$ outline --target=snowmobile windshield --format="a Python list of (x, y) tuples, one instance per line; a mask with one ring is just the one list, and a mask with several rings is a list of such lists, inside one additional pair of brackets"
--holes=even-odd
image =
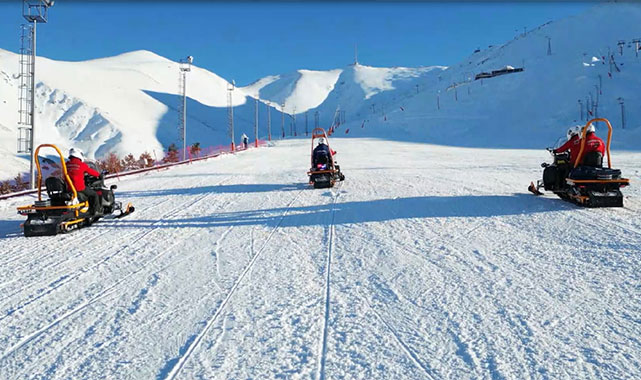
[(556, 141), (554, 145), (553, 143), (553, 148), (556, 149), (560, 147), (567, 142), (567, 137), (565, 136), (560, 136)]

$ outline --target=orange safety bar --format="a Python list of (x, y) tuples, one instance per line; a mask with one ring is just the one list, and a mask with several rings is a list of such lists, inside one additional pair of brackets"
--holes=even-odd
[(585, 144), (586, 139), (585, 138), (587, 133), (587, 129), (590, 124), (598, 121), (605, 122), (609, 129), (608, 134), (606, 148), (607, 157), (608, 161), (608, 168), (611, 168), (610, 146), (611, 142), (612, 131), (613, 129), (608, 119), (602, 118), (596, 118), (588, 121), (585, 125), (582, 130), (581, 137), (581, 146), (576, 160), (574, 165), (575, 169), (581, 161), (583, 155)]
[[(66, 182), (70, 188), (73, 194), (73, 199), (77, 199), (77, 192), (68, 174), (64, 157), (62, 153), (56, 145), (50, 144), (42, 144), (37, 147), (34, 155), (38, 173), (37, 183), (38, 193), (38, 200), (42, 201), (41, 189), (42, 183), (42, 173), (38, 156), (40, 149), (44, 147), (50, 147), (55, 149), (59, 156), (61, 161), (62, 172)], [(77, 217), (79, 213), (79, 208), (88, 202), (84, 202), (77, 205), (62, 207), (63, 208), (68, 208), (72, 209)], [(29, 207), (23, 208), (28, 209)]]

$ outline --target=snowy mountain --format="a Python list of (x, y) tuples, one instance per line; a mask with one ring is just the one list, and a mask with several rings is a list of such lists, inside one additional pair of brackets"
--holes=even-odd
[[(146, 151), (162, 156), (163, 147), (180, 142), (178, 109), (182, 104), (178, 91), (179, 68), (177, 63), (147, 51), (137, 51), (113, 57), (82, 62), (61, 62), (37, 57), (36, 112), (36, 145), (52, 141), (65, 150), (73, 145), (82, 149), (88, 157), (100, 157), (111, 151), (121, 155), (129, 153), (139, 154)], [(187, 143), (200, 142), (202, 146), (228, 144), (226, 114), (228, 82), (208, 71), (194, 66), (188, 76), (189, 111)], [(3, 159), (14, 156), (17, 135), (19, 70), (17, 54), (0, 49), (0, 92), (2, 99), (0, 106), (0, 153)], [(254, 103), (247, 101), (247, 94), (241, 89), (236, 89), (233, 94), (238, 136), (253, 129), (254, 117)], [(23, 164), (1, 173), (7, 176), (15, 176), (18, 170), (27, 168), (28, 164), (25, 159)]]
[[(609, 118), (616, 129), (612, 146), (616, 149), (638, 149), (641, 145), (641, 84), (641, 61), (637, 45), (629, 42), (640, 35), (641, 3), (602, 3), (577, 16), (545, 24), (503, 44), (480, 50), (456, 65), (418, 68), (380, 68), (357, 64), (329, 71), (298, 70), (292, 73), (267, 77), (233, 91), (236, 138), (243, 132), (253, 137), (254, 103), (249, 97), (260, 98), (259, 121), (261, 136), (266, 136), (267, 110), (273, 111), (272, 136), (280, 136), (280, 121), (278, 115), (284, 103), (284, 111), (298, 117), (285, 116), (285, 134), (295, 125), (299, 135), (304, 129), (306, 112), (308, 128), (312, 128), (317, 113), (320, 125), (326, 128), (332, 124), (337, 110), (342, 110), (345, 122), (337, 133), (344, 136), (369, 137), (475, 147), (540, 148), (551, 145), (570, 126), (597, 115)], [(55, 142), (63, 147), (78, 146), (94, 157), (113, 151), (120, 154), (160, 151), (171, 143), (180, 143), (178, 113), (181, 102), (178, 93), (178, 64), (151, 52), (137, 51), (113, 57), (82, 62), (60, 62), (38, 57), (37, 142)], [(187, 82), (188, 144), (199, 142), (204, 146), (228, 144), (226, 100), (228, 82), (211, 72), (194, 66)], [(15, 157), (18, 98), (18, 55), (0, 49), (0, 158), (9, 165), (0, 170), (1, 177), (11, 177), (28, 167), (26, 160)], [(477, 75), (497, 71), (509, 66), (524, 70), (474, 81)], [(620, 98), (624, 100), (626, 128), (622, 131)], [(620, 40), (628, 41), (619, 51)], [(586, 115), (588, 107), (593, 115)]]

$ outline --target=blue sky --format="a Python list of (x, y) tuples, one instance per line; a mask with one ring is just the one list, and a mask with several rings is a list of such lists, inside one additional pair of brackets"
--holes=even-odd
[[(242, 86), (264, 76), (289, 72), (302, 68), (323, 70), (343, 67), (353, 61), (354, 43), (358, 43), (359, 63), (375, 66), (407, 66), (452, 65), (462, 60), (476, 49), (506, 42), (525, 28), (530, 29), (547, 22), (579, 13), (596, 4), (583, 2), (529, 2), (521, 3), (499, 2), (351, 2), (220, 2), (194, 1), (88, 2), (59, 0), (50, 10), (49, 22), (38, 29), (38, 54), (52, 59), (75, 61), (115, 55), (128, 51), (146, 49), (173, 60), (192, 55), (196, 64)], [(19, 47), (19, 25), (23, 23), (21, 1), (15, 0), (11, 2), (0, 2), (0, 48), (17, 52)]]

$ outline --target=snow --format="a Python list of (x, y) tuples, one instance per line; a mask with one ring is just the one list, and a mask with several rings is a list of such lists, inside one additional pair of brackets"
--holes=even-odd
[(540, 163), (550, 158), (543, 150), (466, 148), (364, 138), (331, 139), (346, 180), (330, 190), (313, 190), (306, 184), (309, 149), (308, 139), (280, 141), (268, 148), (254, 149), (182, 167), (112, 180), (118, 186), (117, 199), (134, 203), (137, 212), (119, 221), (102, 221), (91, 227), (55, 237), (23, 238), (14, 207), (33, 201), (30, 196), (0, 202), (0, 378), (96, 378), (221, 379), (238, 378), (393, 379), (638, 378), (641, 374), (639, 258), (641, 231), (640, 153), (613, 151), (613, 162), (634, 185), (624, 189), (625, 209), (582, 209), (550, 195), (536, 197), (526, 192), (527, 183), (541, 177)]

